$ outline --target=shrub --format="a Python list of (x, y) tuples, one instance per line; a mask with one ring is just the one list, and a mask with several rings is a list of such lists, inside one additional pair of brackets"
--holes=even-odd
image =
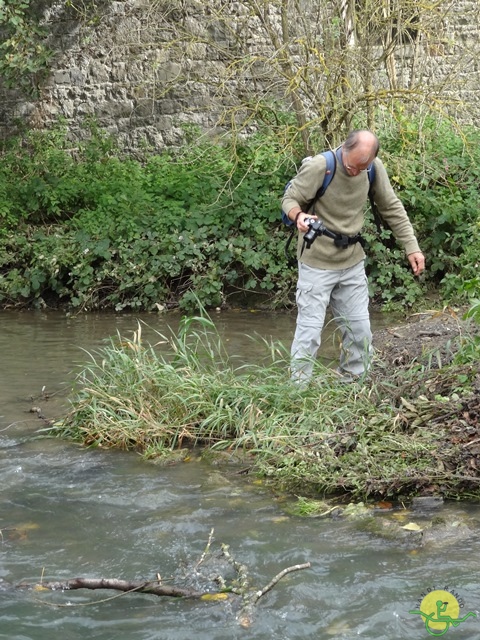
[[(408, 120), (408, 127), (400, 118), (397, 128), (385, 142), (385, 148), (388, 154), (387, 165), (392, 181), (414, 225), (427, 259), (427, 281), (439, 289), (444, 301), (465, 302), (479, 294), (477, 275), (480, 244), (479, 240), (478, 187), (480, 176), (480, 135), (476, 128), (465, 128), (460, 132), (452, 123), (427, 117), (414, 122)], [(409, 135), (402, 135), (406, 130)]]
[[(73, 148), (61, 126), (50, 132), (30, 132), (4, 146), (0, 175), (0, 279), (0, 302), (4, 304), (40, 304), (57, 301), (81, 308), (150, 309), (160, 306), (180, 305), (186, 312), (195, 309), (198, 300), (207, 307), (225, 304), (235, 294), (261, 293), (260, 303), (274, 306), (291, 305), (296, 275), (283, 252), (289, 232), (279, 220), (280, 198), (286, 181), (295, 173), (295, 158), (281, 146), (277, 133), (264, 129), (233, 146), (228, 140), (207, 140), (191, 129), (185, 146), (140, 158), (125, 157), (113, 138), (91, 124), (89, 139)], [(480, 146), (475, 128), (458, 132), (451, 125), (427, 118), (404, 122), (398, 113), (382, 134), (382, 155), (393, 184), (406, 207), (427, 258), (427, 271), (421, 283), (413, 276), (401, 248), (387, 249), (382, 241), (389, 237), (386, 231), (379, 236), (373, 222), (369, 220), (364, 233), (368, 241), (367, 267), (373, 298), (384, 306), (406, 308), (423, 303), (429, 290), (437, 291), (446, 300), (461, 303), (479, 296), (478, 259), (479, 252), (477, 200)], [(443, 144), (438, 146), (439, 130)]]

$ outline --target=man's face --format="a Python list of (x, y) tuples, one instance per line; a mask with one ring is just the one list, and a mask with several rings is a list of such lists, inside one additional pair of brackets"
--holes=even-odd
[(342, 159), (345, 170), (349, 176), (356, 176), (363, 172), (367, 171), (374, 158), (366, 155), (364, 150), (360, 147), (349, 151), (342, 150)]

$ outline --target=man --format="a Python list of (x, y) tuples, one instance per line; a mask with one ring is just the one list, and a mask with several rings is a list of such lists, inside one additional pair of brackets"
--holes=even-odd
[[(389, 225), (396, 239), (404, 248), (414, 274), (418, 277), (425, 269), (425, 259), (420, 249), (407, 213), (392, 187), (383, 164), (377, 157), (379, 146), (378, 138), (369, 130), (357, 130), (350, 133), (344, 143), (336, 149), (336, 171), (323, 196), (315, 201), (312, 212), (305, 212), (322, 184), (327, 167), (325, 158), (321, 153), (304, 163), (284, 194), (282, 208), (296, 225), (299, 232), (297, 254), (299, 271), (296, 296), (298, 311), (296, 330), (291, 350), (292, 362), (292, 380), (304, 384), (310, 379), (319, 346), (327, 308), (329, 304), (335, 320), (340, 329), (342, 344), (338, 373), (347, 381), (358, 378), (367, 371), (370, 363), (372, 338), (368, 307), (368, 287), (364, 265), (365, 256), (360, 234), (364, 221), (364, 211), (369, 189), (368, 173), (373, 162), (375, 167), (375, 177), (372, 187), (374, 200), (382, 217)], [(303, 241), (304, 235), (310, 228), (306, 219), (319, 219), (330, 233), (319, 235), (309, 247)], [(333, 233), (349, 237), (340, 247), (332, 238)]]

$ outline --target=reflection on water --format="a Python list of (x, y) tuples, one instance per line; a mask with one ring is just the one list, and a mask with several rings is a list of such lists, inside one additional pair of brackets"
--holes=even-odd
[[(392, 640), (428, 637), (418, 617), (409, 614), (423, 592), (430, 587), (450, 585), (465, 600), (465, 612), (480, 610), (479, 538), (476, 534), (445, 546), (411, 549), (357, 530), (350, 522), (299, 518), (287, 515), (280, 500), (235, 473), (235, 468), (218, 471), (197, 460), (166, 468), (145, 462), (135, 454), (84, 449), (62, 442), (34, 438), (43, 421), (28, 411), (40, 399), (44, 411), (53, 415), (65, 402), (75, 364), (86, 360), (80, 348), (93, 350), (118, 331), (129, 338), (136, 327), (135, 316), (94, 315), (66, 318), (60, 314), (2, 314), (0, 320), (3, 362), (0, 395), (0, 481), (2, 489), (0, 579), (12, 583), (83, 577), (149, 579), (159, 573), (165, 578), (199, 560), (214, 527), (213, 549), (226, 542), (238, 560), (248, 565), (255, 588), (264, 587), (282, 568), (311, 561), (311, 569), (289, 574), (259, 601), (251, 629), (241, 629), (235, 619), (236, 610), (230, 602), (210, 603), (101, 591), (60, 593), (7, 590), (0, 593), (0, 640), (75, 639), (164, 640), (287, 639), (346, 639)], [(253, 333), (289, 344), (294, 327), (294, 316), (240, 312), (223, 315), (216, 322), (231, 351), (253, 359), (259, 350), (244, 334)], [(468, 640), (480, 637), (480, 619), (471, 618), (449, 633)], [(449, 518), (480, 515), (477, 505), (453, 505), (444, 509)], [(166, 317), (142, 317), (154, 329), (166, 330)], [(41, 399), (43, 386), (53, 396), (46, 402)]]

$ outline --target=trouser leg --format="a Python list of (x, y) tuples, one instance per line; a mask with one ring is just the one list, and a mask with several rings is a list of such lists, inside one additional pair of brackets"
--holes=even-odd
[(296, 329), (291, 349), (291, 378), (296, 382), (307, 382), (311, 377), (315, 358), (321, 342), (321, 336), (327, 307), (330, 301), (331, 293), (336, 283), (338, 272), (315, 269), (299, 262), (299, 275), (297, 284), (296, 299), (298, 311)]
[(340, 371), (348, 373), (356, 376), (361, 375), (369, 369), (372, 352), (372, 337), (368, 307), (369, 305), (368, 284), (363, 261), (353, 267), (342, 272), (342, 277), (332, 293), (331, 306), (335, 321), (341, 330), (342, 346), (340, 357)]

